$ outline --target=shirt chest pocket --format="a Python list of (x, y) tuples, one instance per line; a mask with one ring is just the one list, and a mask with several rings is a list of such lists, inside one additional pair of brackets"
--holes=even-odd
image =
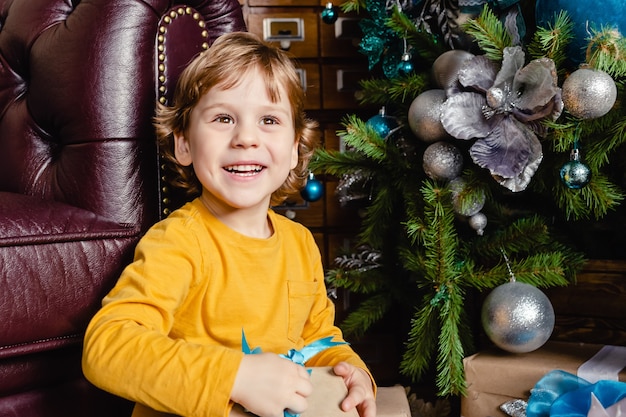
[(318, 286), (316, 282), (310, 282), (288, 281), (288, 296), (289, 312), (288, 337), (292, 342), (296, 342), (301, 338), (304, 326), (310, 315), (315, 298), (315, 292)]

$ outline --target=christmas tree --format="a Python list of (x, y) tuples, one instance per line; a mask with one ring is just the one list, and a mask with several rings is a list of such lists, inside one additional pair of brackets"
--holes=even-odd
[[(587, 218), (597, 222), (620, 205), (625, 194), (611, 176), (611, 157), (626, 140), (626, 115), (617, 97), (623, 96), (626, 73), (625, 46), (622, 36), (610, 27), (591, 28), (584, 62), (578, 63), (567, 53), (574, 25), (566, 10), (554, 14), (544, 26), (526, 27), (523, 11), (515, 1), (502, 10), (486, 4), (460, 24), (461, 9), (451, 1), (420, 1), (348, 0), (341, 5), (344, 11), (357, 11), (362, 17), (361, 51), (368, 59), (373, 78), (363, 81), (363, 104), (380, 106), (381, 113), (366, 119), (346, 114), (340, 134), (346, 151), (319, 150), (312, 165), (313, 172), (339, 177), (337, 192), (342, 203), (362, 206), (362, 226), (354, 250), (336, 257), (336, 265), (326, 273), (330, 285), (362, 294), (362, 302), (339, 324), (348, 336), (362, 336), (394, 307), (401, 306), (407, 313), (407, 332), (400, 372), (416, 382), (434, 367), (439, 396), (464, 394), (466, 388), (462, 360), (474, 350), (470, 319), (466, 310), (467, 291), (487, 291), (512, 279), (541, 288), (571, 283), (586, 258), (558, 226)], [(587, 91), (590, 85), (597, 86), (595, 94)]]

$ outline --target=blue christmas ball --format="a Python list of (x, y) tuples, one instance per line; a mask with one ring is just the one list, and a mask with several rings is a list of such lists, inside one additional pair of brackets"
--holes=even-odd
[(381, 109), (379, 113), (375, 115), (368, 119), (366, 123), (371, 127), (379, 134), (382, 139), (386, 138), (390, 134), (392, 130), (398, 127), (398, 121), (393, 117), (386, 115), (384, 109)]
[(578, 189), (582, 188), (588, 184), (591, 178), (591, 170), (587, 165), (577, 160), (570, 160), (561, 167), (560, 174), (561, 179), (568, 188), (574, 189)]
[(573, 38), (568, 47), (568, 57), (575, 63), (585, 62), (585, 52), (591, 32), (587, 29), (600, 30), (605, 27), (611, 27), (616, 29), (624, 36), (626, 32), (626, 2), (622, 0), (604, 0), (597, 2), (591, 2), (587, 0), (537, 0), (535, 11), (536, 22), (537, 26), (547, 28), (549, 24), (554, 24), (555, 16), (561, 10), (565, 10), (573, 23)]
[(328, 2), (325, 8), (321, 13), (321, 17), (323, 22), (327, 24), (334, 24), (337, 20), (339, 16), (339, 13), (337, 7), (333, 6), (333, 4)]
[(414, 68), (413, 64), (410, 59), (410, 57), (407, 58), (403, 57), (403, 58), (398, 65), (398, 73), (401, 75), (407, 75), (413, 72)]
[(301, 197), (306, 201), (311, 202), (319, 201), (317, 200), (321, 199), (324, 193), (322, 181), (317, 180), (312, 173), (309, 177), (305, 186), (300, 193)]

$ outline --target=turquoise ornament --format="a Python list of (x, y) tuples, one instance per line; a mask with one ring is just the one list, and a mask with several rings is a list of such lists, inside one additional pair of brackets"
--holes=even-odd
[(330, 3), (327, 3), (324, 9), (321, 13), (321, 18), (324, 23), (329, 24), (334, 24), (337, 20), (339, 16), (339, 13), (337, 7), (333, 6), (332, 2), (328, 2)]
[(405, 76), (413, 72), (414, 68), (412, 61), (411, 62), (412, 57), (409, 53), (404, 53), (401, 60), (398, 66), (398, 74), (404, 76)]
[(316, 179), (313, 173), (310, 173), (305, 187), (301, 190), (300, 194), (303, 199), (309, 202), (314, 202), (322, 198), (324, 192), (323, 185), (320, 181)]
[(373, 116), (367, 120), (366, 124), (375, 130), (381, 138), (386, 139), (398, 126), (397, 120), (393, 117), (387, 115), (384, 107), (382, 107), (377, 115)]
[(579, 149), (574, 149), (571, 155), (571, 159), (562, 166), (560, 170), (560, 176), (563, 183), (570, 189), (580, 189), (587, 185), (591, 179), (591, 170), (587, 165), (580, 161)]
[(537, 0), (535, 10), (536, 23), (538, 27), (547, 27), (554, 22), (555, 14), (562, 10), (566, 11), (573, 24), (572, 32), (573, 38), (568, 47), (568, 57), (575, 63), (585, 62), (585, 53), (590, 35), (590, 29), (598, 31), (606, 27), (612, 27), (616, 29), (624, 36), (626, 32), (626, 3), (622, 0), (603, 0), (597, 3), (586, 0)]

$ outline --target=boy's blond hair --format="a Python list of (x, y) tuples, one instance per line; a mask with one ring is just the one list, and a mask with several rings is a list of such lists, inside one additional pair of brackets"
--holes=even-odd
[(259, 70), (265, 82), (270, 99), (274, 102), (279, 101), (279, 86), (283, 88), (291, 105), (296, 137), (298, 141), (298, 163), (281, 187), (272, 194), (271, 205), (277, 205), (284, 201), (288, 195), (295, 193), (304, 185), (308, 176), (308, 164), (318, 143), (317, 123), (307, 118), (304, 112), (304, 93), (300, 79), (294, 65), (285, 52), (262, 41), (255, 35), (245, 32), (235, 32), (220, 36), (208, 50), (202, 53), (190, 63), (180, 76), (174, 94), (171, 106), (166, 106), (158, 103), (155, 121), (158, 140), (167, 168), (173, 173), (172, 185), (184, 189), (190, 198), (200, 195), (202, 187), (191, 166), (184, 166), (178, 163), (174, 154), (174, 133), (183, 133), (189, 125), (191, 112), (203, 95), (216, 86), (227, 89), (236, 85), (244, 73), (253, 70)]

